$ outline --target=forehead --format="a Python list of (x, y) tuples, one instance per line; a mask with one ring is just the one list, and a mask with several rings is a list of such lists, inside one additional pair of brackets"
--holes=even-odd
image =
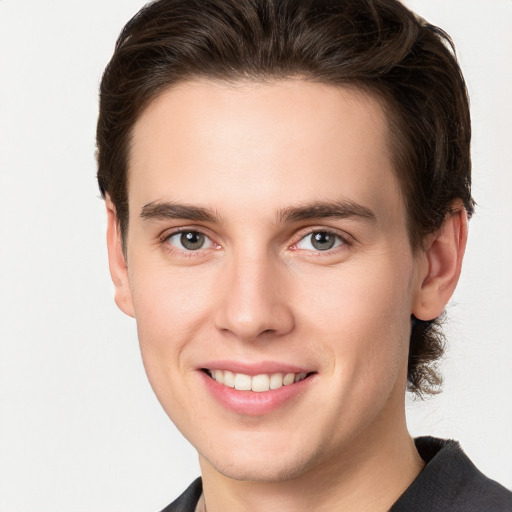
[(240, 82), (222, 83), (207, 81), (186, 82), (166, 91), (151, 103), (134, 126), (129, 162), (128, 181), (130, 211), (152, 201), (170, 200), (217, 208), (234, 206), (240, 214), (262, 207), (281, 209), (285, 204), (344, 198), (370, 204), (374, 208), (385, 209), (402, 202), (392, 163), (388, 141), (389, 130), (384, 109), (376, 97), (362, 90), (297, 80), (283, 80), (269, 83)]

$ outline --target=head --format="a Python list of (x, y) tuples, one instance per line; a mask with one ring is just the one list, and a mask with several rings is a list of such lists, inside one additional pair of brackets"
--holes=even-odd
[[(130, 242), (137, 232), (134, 218), (178, 218), (181, 213), (159, 210), (161, 197), (133, 207), (139, 190), (145, 190), (143, 169), (154, 164), (141, 157), (168, 127), (165, 120), (175, 120), (174, 131), (179, 139), (181, 130), (197, 132), (200, 125), (191, 118), (203, 108), (206, 130), (219, 111), (210, 111), (209, 97), (235, 117), (218, 117), (225, 127), (238, 118), (243, 133), (242, 113), (259, 119), (258, 114), (273, 105), (278, 120), (293, 117), (292, 101), (298, 110), (314, 118), (316, 113), (308, 105), (318, 105), (321, 130), (331, 123), (325, 98), (330, 98), (339, 119), (349, 119), (373, 140), (379, 140), (379, 152), (386, 157), (392, 182), (381, 183), (388, 192), (386, 211), (399, 202), (394, 219), (403, 223), (407, 243), (400, 252), (411, 256), (407, 261), (424, 261), (426, 253), (454, 210), (470, 215), (474, 209), (470, 191), (470, 123), (466, 88), (448, 35), (423, 21), (395, 0), (278, 1), (268, 0), (162, 0), (145, 6), (124, 28), (102, 79), (98, 128), (98, 180), (102, 194), (109, 201), (130, 276)], [(414, 327), (407, 337), (408, 351), (406, 373), (410, 388), (419, 394), (434, 391), (440, 380), (434, 364), (443, 353), (443, 338), (437, 327), (440, 311), (432, 309), (414, 311), (410, 307)], [(262, 201), (259, 207), (275, 211), (281, 205), (280, 215), (301, 218), (296, 205), (308, 202), (294, 182), (314, 188), (315, 178), (310, 169), (301, 174), (299, 165), (287, 171), (287, 180), (263, 176), (296, 202), (292, 210), (288, 205)], [(224, 174), (218, 166), (218, 183), (213, 176), (180, 175), (181, 183), (205, 180), (212, 194), (231, 188), (233, 198), (247, 183), (247, 190), (258, 190), (259, 181), (254, 179), (256, 153), (250, 171)], [(213, 209), (188, 211), (185, 218), (216, 226), (224, 212)], [(194, 308), (194, 298), (187, 298), (186, 282), (176, 277), (167, 292), (181, 294), (180, 302)], [(282, 310), (282, 327), (261, 330), (283, 338), (292, 329), (291, 312)], [(304, 132), (295, 134), (298, 148), (313, 146), (320, 152), (318, 132), (300, 140), (308, 125), (304, 120)], [(336, 134), (349, 145), (350, 135), (335, 128), (322, 132), (329, 152), (338, 143), (329, 134)], [(385, 295), (378, 300), (394, 300), (411, 288), (418, 277), (412, 272), (397, 296)], [(188, 139), (167, 154), (169, 162), (183, 158), (179, 147), (187, 147)], [(151, 334), (139, 325), (143, 356)], [(131, 294), (138, 294), (139, 267), (131, 276)], [(328, 175), (329, 187), (342, 186), (344, 176)], [(209, 250), (215, 259), (216, 234), (212, 233)], [(396, 337), (402, 337), (403, 322), (397, 320)], [(162, 384), (156, 374), (151, 379), (155, 390)], [(355, 189), (366, 178), (352, 176)], [(229, 321), (216, 316), (226, 333)], [(355, 206), (359, 216), (373, 216)], [(294, 250), (302, 250), (302, 242), (295, 240)], [(137, 317), (136, 307), (123, 306)], [(238, 132), (235, 128), (229, 135), (234, 141)], [(276, 131), (274, 141), (279, 139), (283, 131)], [(353, 144), (363, 149), (361, 138)], [(378, 151), (368, 158), (378, 161)], [(166, 242), (177, 236), (166, 233)], [(187, 203), (195, 204), (195, 199), (189, 195)], [(344, 157), (335, 152), (327, 158)], [(261, 273), (279, 271), (260, 268)], [(223, 146), (212, 132), (212, 140)], [(298, 342), (292, 335), (291, 348)], [(134, 250), (133, 267), (138, 258)], [(202, 138), (203, 149), (209, 140)], [(320, 327), (323, 336), (331, 336)], [(306, 297), (304, 289), (297, 296)]]

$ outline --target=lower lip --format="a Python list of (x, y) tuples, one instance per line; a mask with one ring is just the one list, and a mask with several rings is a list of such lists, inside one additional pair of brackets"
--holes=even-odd
[(220, 384), (204, 372), (202, 370), (200, 373), (208, 390), (219, 403), (229, 410), (239, 414), (254, 416), (261, 416), (272, 412), (300, 396), (314, 379), (314, 374), (293, 384), (264, 392), (242, 391)]

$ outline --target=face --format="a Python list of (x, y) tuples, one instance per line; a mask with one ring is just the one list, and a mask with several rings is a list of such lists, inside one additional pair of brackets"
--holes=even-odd
[(392, 433), (402, 421), (411, 313), (420, 288), (422, 267), (411, 251), (406, 228), (404, 205), (391, 161), (385, 115), (377, 99), (361, 91), (288, 79), (270, 84), (189, 82), (165, 92), (148, 107), (134, 127), (129, 169), (129, 224), (127, 242), (126, 287), (118, 286), (118, 305), (136, 317), (143, 360), (151, 385), (168, 415), (199, 452), (202, 465), (236, 479), (275, 481), (294, 477), (317, 467), (351, 459), (356, 447), (370, 446), (372, 440)]

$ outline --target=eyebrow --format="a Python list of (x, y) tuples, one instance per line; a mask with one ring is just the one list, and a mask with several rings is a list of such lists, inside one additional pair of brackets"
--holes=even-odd
[(330, 218), (343, 219), (353, 217), (374, 222), (377, 218), (375, 213), (369, 208), (355, 202), (347, 200), (315, 202), (299, 206), (292, 206), (285, 208), (278, 213), (277, 220), (280, 222), (292, 222), (315, 219)]
[(184, 219), (194, 221), (217, 223), (221, 222), (218, 214), (212, 209), (170, 202), (160, 202), (154, 201), (143, 206), (141, 210), (140, 217), (145, 220), (156, 220), (179, 219)]
[[(337, 201), (320, 201), (297, 206), (288, 206), (277, 213), (277, 223), (288, 223), (307, 220), (329, 218), (345, 219), (350, 217), (354, 217), (370, 221), (376, 221), (376, 214), (369, 208), (349, 200), (341, 200)], [(207, 222), (216, 224), (220, 223), (221, 219), (217, 212), (209, 208), (195, 206), (170, 202), (163, 202), (155, 201), (142, 206), (140, 217), (145, 220), (185, 219), (192, 221)]]

